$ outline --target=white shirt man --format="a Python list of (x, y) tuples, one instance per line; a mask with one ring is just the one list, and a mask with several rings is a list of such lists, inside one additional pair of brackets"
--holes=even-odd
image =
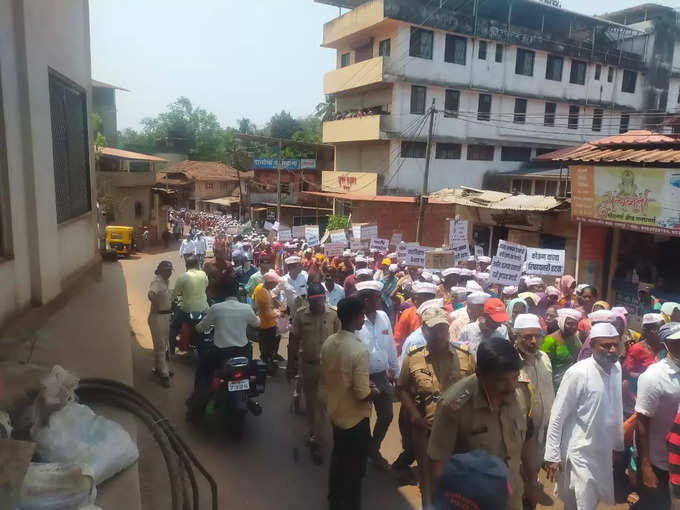
[(260, 320), (256, 315), (250, 305), (239, 302), (236, 297), (229, 297), (224, 302), (218, 303), (210, 307), (205, 317), (196, 325), (196, 329), (201, 332), (212, 326), (215, 326), (214, 343), (217, 348), (240, 347), (245, 347), (248, 343), (248, 339), (246, 335), (246, 327), (249, 325), (253, 327), (260, 327)]
[[(548, 427), (545, 455), (545, 462), (561, 464), (561, 470), (557, 476), (559, 494), (566, 510), (595, 510), (599, 502), (614, 504), (612, 459), (614, 451), (624, 450), (621, 369), (615, 349), (606, 353), (604, 357), (611, 356), (606, 363), (600, 360), (599, 352), (595, 352), (594, 356), (576, 363), (565, 372), (554, 402)], [(619, 335), (615, 327), (608, 323), (594, 324), (591, 330), (591, 338), (594, 345), (600, 341), (619, 342)], [(554, 477), (555, 470), (548, 466), (548, 478)]]
[(467, 345), (476, 361), (476, 352), (479, 345), (482, 341), (492, 338), (502, 338), (507, 340), (509, 339), (507, 327), (503, 324), (492, 331), (482, 331), (479, 324), (479, 318), (478, 320), (469, 324), (462, 329), (457, 341), (462, 344)]
[(191, 255), (196, 255), (196, 245), (194, 239), (184, 239), (180, 246), (179, 252), (180, 256), (185, 257)]
[[(307, 282), (308, 276), (307, 272), (301, 270), (295, 277), (291, 276), (290, 272), (283, 276), (282, 280), (289, 285), (295, 290), (296, 297), (305, 296), (307, 295)], [(286, 266), (293, 266), (298, 265), (302, 262), (299, 256), (292, 256), (285, 259)]]
[(400, 372), (391, 324), (389, 318), (385, 312), (378, 310), (376, 313), (376, 319), (373, 324), (367, 317), (363, 327), (355, 333), (368, 348), (370, 357), (370, 374), (373, 374), (390, 370), (393, 377), (396, 377)]
[(194, 242), (195, 244), (195, 251), (196, 255), (200, 256), (205, 257), (207, 250), (207, 244), (205, 236), (201, 235), (199, 236), (198, 236)]

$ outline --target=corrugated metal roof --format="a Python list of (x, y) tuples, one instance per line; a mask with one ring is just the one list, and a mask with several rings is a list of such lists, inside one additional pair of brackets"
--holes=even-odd
[(578, 146), (559, 150), (534, 158), (539, 161), (574, 162), (602, 162), (615, 163), (620, 162), (643, 163), (675, 163), (680, 162), (680, 139), (676, 136), (666, 135), (644, 130), (636, 130), (619, 135), (608, 137)]
[(150, 155), (128, 151), (123, 150), (109, 147), (105, 147), (100, 150), (100, 154), (107, 156), (113, 157), (119, 159), (131, 160), (146, 161), (167, 162), (167, 160), (162, 158)]
[(465, 206), (499, 210), (530, 211), (547, 211), (558, 207), (569, 201), (550, 196), (534, 195), (515, 195), (501, 192), (486, 190), (478, 190), (470, 188), (457, 188), (455, 189), (446, 189), (430, 194), (430, 200), (435, 199), (441, 203), (453, 203)]

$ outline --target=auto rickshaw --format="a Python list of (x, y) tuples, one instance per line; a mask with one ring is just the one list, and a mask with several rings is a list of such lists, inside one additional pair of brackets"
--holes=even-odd
[(106, 253), (112, 253), (114, 252), (127, 258), (134, 249), (134, 228), (129, 226), (116, 226), (110, 225), (106, 227)]

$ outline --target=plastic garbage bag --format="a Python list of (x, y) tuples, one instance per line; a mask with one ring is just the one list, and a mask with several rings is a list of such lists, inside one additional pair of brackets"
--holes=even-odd
[(46, 462), (76, 463), (85, 464), (91, 468), (96, 484), (103, 482), (134, 463), (139, 457), (138, 448), (128, 433), (116, 422), (95, 414), (88, 406), (71, 402), (51, 415), (46, 426), (35, 429), (32, 434), (33, 441), (37, 443), (36, 451), (40, 459)]
[(20, 498), (17, 510), (73, 510), (85, 508), (94, 502), (96, 497), (96, 488), (93, 475), (88, 467), (77, 464), (39, 463), (30, 463), (22, 486)]
[(41, 390), (34, 403), (33, 428), (45, 425), (49, 416), (56, 411), (60, 409), (66, 404), (75, 400), (75, 391), (79, 382), (79, 378), (59, 365), (55, 365), (47, 376), (41, 380)]

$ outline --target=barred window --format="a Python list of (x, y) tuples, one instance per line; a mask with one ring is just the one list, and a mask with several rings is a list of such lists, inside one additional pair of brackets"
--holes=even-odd
[(57, 222), (60, 223), (79, 216), (91, 210), (91, 199), (88, 124), (85, 91), (67, 81), (51, 71), (49, 77), (49, 84), (51, 119)]
[(494, 157), (494, 146), (482, 145), (468, 144), (467, 149), (467, 159), (475, 161), (492, 161)]
[(461, 144), (453, 143), (444, 143), (440, 142), (436, 144), (436, 159), (461, 159)]
[(426, 152), (426, 148), (427, 144), (424, 142), (419, 142), (401, 141), (401, 158), (425, 158)]

